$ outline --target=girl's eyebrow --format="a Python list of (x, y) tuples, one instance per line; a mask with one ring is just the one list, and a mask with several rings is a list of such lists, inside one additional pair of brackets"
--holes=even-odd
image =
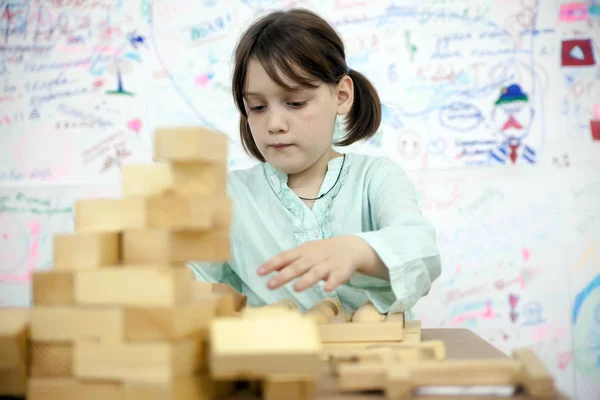
[[(288, 90), (281, 88), (277, 91), (281, 94), (296, 94), (303, 91), (311, 90), (312, 88), (300, 85), (298, 85), (290, 88), (290, 90)], [(260, 93), (256, 92), (243, 92), (242, 97), (246, 98), (251, 97), (263, 97), (264, 95)]]

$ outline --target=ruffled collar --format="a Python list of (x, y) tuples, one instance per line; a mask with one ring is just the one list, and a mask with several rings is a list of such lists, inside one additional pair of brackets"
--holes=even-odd
[[(346, 154), (346, 158), (345, 163), (343, 155), (331, 159), (327, 164), (327, 170), (325, 178), (316, 197), (330, 189), (335, 182), (339, 175), (344, 174), (351, 163), (351, 154)], [(268, 183), (276, 194), (280, 197), (282, 191), (288, 190), (292, 192), (287, 185), (288, 181), (288, 174), (277, 169), (270, 163), (266, 162), (262, 164), (264, 173)], [(340, 172), (343, 163), (344, 165), (344, 171)], [(338, 181), (338, 185), (342, 183)]]

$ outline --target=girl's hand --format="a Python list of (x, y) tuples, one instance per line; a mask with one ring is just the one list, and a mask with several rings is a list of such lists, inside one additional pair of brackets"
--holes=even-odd
[(358, 236), (348, 235), (321, 240), (311, 241), (279, 254), (260, 266), (257, 272), (261, 277), (275, 271), (279, 271), (267, 284), (270, 289), (276, 289), (295, 278), (302, 276), (294, 285), (295, 291), (300, 292), (314, 285), (322, 280), (326, 281), (325, 290), (330, 292), (348, 281), (356, 270), (366, 262), (373, 251), (369, 245)]

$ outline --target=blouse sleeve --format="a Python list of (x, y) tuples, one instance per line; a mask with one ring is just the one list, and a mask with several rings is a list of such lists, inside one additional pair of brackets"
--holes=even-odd
[(189, 262), (188, 266), (193, 272), (196, 280), (199, 281), (213, 283), (223, 283), (228, 285), (237, 290), (238, 292), (243, 293), (243, 283), (239, 277), (227, 262), (212, 263), (194, 262)]
[(380, 312), (409, 312), (419, 299), (429, 293), (432, 284), (441, 274), (441, 263), (434, 226), (421, 212), (418, 207), (414, 186), (402, 168), (392, 160), (382, 159), (365, 188), (369, 203), (370, 215), (375, 231), (355, 233), (370, 245), (388, 269), (390, 277), (389, 281), (357, 273), (348, 281), (349, 286), (363, 290), (369, 299)]

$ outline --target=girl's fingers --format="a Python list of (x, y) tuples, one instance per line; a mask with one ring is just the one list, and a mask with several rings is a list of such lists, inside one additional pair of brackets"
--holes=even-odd
[(296, 292), (300, 292), (309, 288), (316, 284), (321, 280), (325, 279), (329, 273), (330, 268), (327, 264), (323, 264), (312, 268), (300, 279), (294, 284), (294, 288)]
[(284, 268), (292, 263), (297, 260), (300, 256), (300, 252), (296, 249), (292, 249), (281, 253), (274, 257), (269, 260), (258, 268), (257, 272), (260, 276), (264, 276), (268, 274), (273, 271), (280, 270)]
[(267, 285), (271, 289), (276, 289), (281, 286), (287, 283), (293, 279), (303, 274), (311, 268), (312, 266), (306, 259), (300, 258), (283, 268), (279, 273), (269, 280)]
[(328, 277), (325, 284), (324, 289), (327, 292), (331, 292), (335, 290), (335, 289), (349, 280), (349, 277), (345, 271), (338, 270), (334, 270)]

